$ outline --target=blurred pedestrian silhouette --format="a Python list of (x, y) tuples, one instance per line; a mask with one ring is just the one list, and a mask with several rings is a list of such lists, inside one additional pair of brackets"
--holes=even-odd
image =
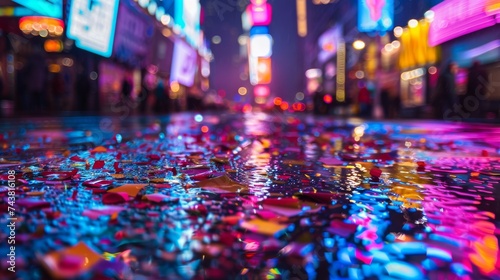
[(144, 78), (141, 84), (141, 89), (139, 93), (138, 99), (139, 105), (139, 109), (141, 114), (145, 114), (147, 111), (148, 100), (149, 94), (149, 90), (145, 79)]
[(327, 111), (327, 107), (325, 102), (324, 101), (325, 94), (322, 88), (320, 87), (319, 86), (313, 94), (314, 112), (316, 115), (326, 114)]
[(122, 81), (121, 90), (122, 96), (122, 100), (124, 104), (130, 104), (131, 99), (130, 99), (132, 91), (132, 84), (130, 78), (127, 76), (126, 75)]
[(389, 119), (394, 119), (399, 117), (399, 113), (401, 106), (401, 100), (400, 96), (397, 91), (387, 87), (383, 87), (381, 91), (381, 103), (383, 110), (384, 114), (384, 118)]
[[(485, 95), (487, 90), (488, 85), (487, 74), (482, 68), (479, 62), (475, 61), (471, 67), (469, 68), (466, 93), (464, 99), (461, 103), (465, 105), (467, 101), (469, 104), (472, 100), (476, 101), (480, 103), (482, 99)], [(471, 112), (471, 117), (481, 117), (481, 112), (480, 108)]]
[(84, 110), (85, 112), (88, 108), (88, 98), (90, 94), (90, 91), (91, 87), (89, 77), (88, 75), (84, 73), (80, 73), (77, 79), (76, 86), (76, 94), (77, 92), (79, 102), (78, 103), (78, 110), (83, 112)]
[(63, 74), (57, 73), (53, 76), (51, 85), (52, 89), (52, 94), (53, 108), (51, 108), (57, 112), (62, 110), (63, 109), (64, 101), (64, 81), (62, 75)]
[(391, 118), (391, 107), (394, 106), (393, 102), (390, 101), (392, 101), (391, 94), (388, 88), (387, 87), (383, 87), (380, 94), (380, 100), (384, 115), (384, 118), (389, 119), (387, 118)]
[(370, 96), (370, 92), (367, 88), (365, 84), (361, 84), (361, 87), (359, 91), (358, 98), (358, 102), (360, 110), (360, 116), (365, 118), (369, 118), (371, 117), (372, 107), (372, 101)]
[(27, 80), (28, 102), (27, 107), (29, 113), (41, 113), (47, 109), (48, 99), (48, 93), (46, 89), (46, 75), (47, 71), (45, 62), (44, 58), (40, 54), (40, 50), (37, 49), (31, 57), (27, 66)]
[(391, 97), (391, 99), (392, 105), (390, 111), (390, 118), (396, 119), (394, 118), (399, 118), (400, 114), (401, 106), (402, 106), (401, 101), (401, 97), (399, 93), (395, 91)]
[(454, 62), (450, 62), (446, 64), (444, 70), (440, 74), (438, 80), (437, 86), (437, 90), (433, 99), (432, 104), (433, 105), (435, 118), (440, 119), (447, 117), (446, 115), (452, 114), (454, 107), (453, 107), (457, 102), (455, 75), (457, 74), (458, 66)]
[(140, 90), (138, 93), (137, 100), (140, 114), (144, 114), (149, 113), (149, 107), (151, 92), (151, 79), (150, 75), (147, 70), (148, 69), (142, 69), (141, 72), (141, 81), (140, 86), (141, 84)]
[(154, 112), (157, 113), (164, 113), (167, 111), (168, 107), (168, 102), (165, 89), (165, 85), (163, 79), (159, 79), (157, 86), (155, 90), (155, 95)]

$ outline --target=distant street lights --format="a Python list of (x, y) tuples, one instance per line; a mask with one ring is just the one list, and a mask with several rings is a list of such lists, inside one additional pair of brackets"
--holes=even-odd
[(366, 43), (360, 40), (357, 40), (353, 42), (353, 45), (354, 49), (359, 50), (360, 50), (364, 49), (366, 44), (364, 44)]

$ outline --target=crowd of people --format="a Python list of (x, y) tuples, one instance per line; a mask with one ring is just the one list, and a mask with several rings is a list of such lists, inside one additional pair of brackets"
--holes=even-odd
[[(426, 89), (430, 92), (426, 103), (423, 107), (430, 108), (418, 111), (418, 114), (411, 117), (424, 118), (431, 118), (445, 120), (472, 119), (498, 117), (495, 113), (487, 110), (488, 90), (492, 90), (487, 74), (479, 62), (474, 62), (471, 67), (467, 70), (467, 83), (463, 92), (459, 93), (457, 82), (458, 65), (453, 62), (447, 62), (437, 74), (438, 78), (435, 86), (430, 86)], [(370, 86), (363, 82), (359, 82), (356, 88), (359, 89), (346, 101), (341, 104), (335, 101), (335, 93), (325, 93), (321, 87), (313, 94), (314, 113), (318, 115), (328, 115), (335, 114), (335, 108), (342, 106), (350, 108), (349, 116), (355, 115), (364, 118), (381, 117), (387, 119), (395, 119), (404, 117), (402, 111), (404, 107), (402, 103), (400, 91), (395, 89), (398, 85), (390, 86), (382, 86), (378, 90), (380, 95), (378, 95), (381, 112), (375, 112), (376, 106), (377, 89), (374, 85)]]
[(221, 98), (214, 97), (217, 93), (210, 91), (206, 92), (202, 92), (195, 87), (186, 87), (181, 91), (177, 90), (173, 91), (168, 78), (162, 78), (156, 77), (153, 79), (143, 79), (139, 92), (134, 92), (135, 88), (131, 77), (127, 76), (122, 80), (121, 87), (121, 93), (120, 102), (134, 109), (137, 114), (166, 114), (184, 111), (193, 111), (216, 110), (226, 107)]
[(456, 77), (458, 69), (458, 65), (453, 62), (449, 62), (445, 66), (442, 72), (439, 76), (437, 87), (432, 100), (432, 106), (434, 110), (435, 118), (440, 119), (473, 118), (478, 118), (489, 117), (485, 111), (481, 108), (484, 103), (489, 85), (487, 73), (483, 70), (479, 62), (474, 62), (472, 66), (468, 69), (467, 84), (465, 94), (461, 95), (457, 93)]

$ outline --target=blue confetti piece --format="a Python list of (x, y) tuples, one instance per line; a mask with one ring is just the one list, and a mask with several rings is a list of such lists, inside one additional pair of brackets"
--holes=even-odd
[(456, 247), (460, 247), (461, 243), (461, 242), (450, 237), (443, 236), (438, 234), (432, 234), (428, 237), (432, 240), (441, 242), (446, 243), (452, 245)]
[(459, 276), (464, 276), (471, 272), (469, 271), (468, 270), (463, 264), (459, 263), (455, 263), (451, 264), (451, 270), (456, 274)]
[(422, 262), (422, 264), (423, 268), (427, 270), (435, 270), (437, 268), (437, 264), (432, 260), (431, 259), (427, 259)]
[(431, 248), (427, 248), (427, 256), (430, 257), (438, 258), (438, 259), (450, 262), (452, 261), (452, 256), (451, 252), (449, 252), (443, 249), (430, 247)]
[(335, 242), (335, 240), (331, 238), (325, 238), (324, 241), (324, 246), (328, 248), (332, 248), (334, 246)]
[(405, 262), (399, 261), (394, 261), (385, 265), (385, 268), (389, 276), (398, 278), (403, 279), (412, 279), (417, 280), (424, 279), (424, 276), (421, 270), (417, 267), (411, 264)]

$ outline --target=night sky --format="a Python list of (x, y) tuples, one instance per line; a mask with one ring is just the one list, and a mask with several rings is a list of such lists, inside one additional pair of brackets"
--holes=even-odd
[[(212, 71), (211, 76), (211, 87), (218, 90), (222, 89), (226, 91), (229, 98), (237, 95), (237, 89), (241, 86), (249, 87), (249, 81), (240, 79), (240, 75), (247, 66), (246, 59), (240, 58), (239, 51), (238, 37), (243, 34), (241, 19), (242, 9), (250, 2), (246, 0), (242, 1), (232, 0), (206, 0), (201, 2), (205, 10), (205, 20), (204, 27), (208, 40), (217, 35), (221, 36), (222, 40), (220, 44), (210, 46), (215, 58), (211, 66)], [(300, 54), (299, 36), (297, 35), (295, 1), (271, 0), (267, 2), (273, 6), (273, 15), (272, 22), (269, 27), (270, 33), (274, 40), (272, 60), (272, 76), (271, 91), (273, 95), (283, 97), (288, 101), (292, 101), (295, 93), (302, 90), (303, 64)]]

